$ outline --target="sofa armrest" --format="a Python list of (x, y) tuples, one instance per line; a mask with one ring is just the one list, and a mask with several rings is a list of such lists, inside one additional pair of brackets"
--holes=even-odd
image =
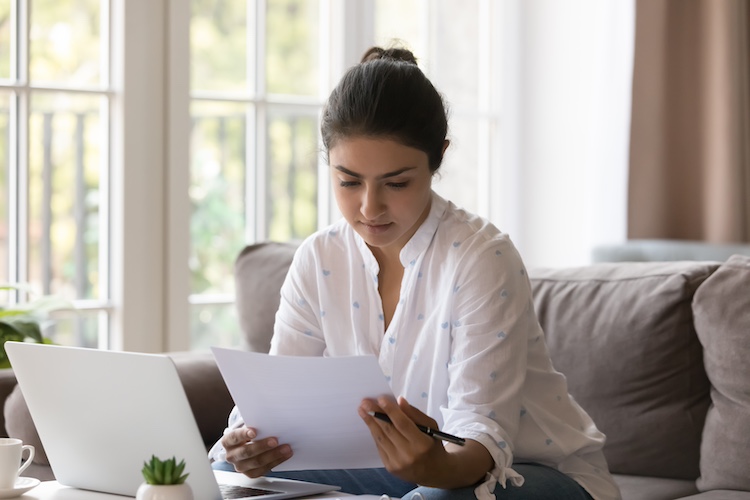
[(234, 404), (231, 396), (226, 386), (212, 354), (208, 352), (174, 352), (168, 354), (174, 362), (199, 428), (203, 440), (207, 447), (213, 445), (221, 436), (226, 427), (229, 414)]
[[(17, 384), (16, 376), (11, 368), (0, 369), (0, 409), (3, 408), (6, 400)], [(1, 437), (8, 437), (8, 433), (6, 429), (4, 413), (0, 410), (0, 429)]]

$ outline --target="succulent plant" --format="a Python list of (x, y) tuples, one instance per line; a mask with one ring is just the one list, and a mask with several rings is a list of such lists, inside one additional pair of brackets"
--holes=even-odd
[(162, 461), (154, 455), (152, 455), (150, 462), (145, 462), (142, 471), (146, 483), (153, 485), (175, 485), (184, 483), (189, 474), (182, 474), (185, 468), (185, 463), (182, 459), (178, 465), (175, 457)]

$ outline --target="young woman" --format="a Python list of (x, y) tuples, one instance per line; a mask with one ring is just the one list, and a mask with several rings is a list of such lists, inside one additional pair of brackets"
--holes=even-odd
[[(605, 437), (568, 393), (565, 378), (553, 368), (533, 306), (530, 287), (523, 263), (508, 236), (483, 219), (456, 207), (432, 191), (431, 184), (448, 146), (446, 109), (440, 95), (419, 68), (408, 50), (371, 48), (361, 63), (349, 70), (331, 94), (323, 112), (321, 130), (336, 200), (344, 219), (308, 238), (298, 249), (282, 290), (270, 353), (309, 356), (376, 355), (397, 399), (364, 400), (358, 410), (379, 450), (385, 469), (285, 472), (278, 476), (338, 484), (348, 493), (385, 494), (407, 498), (598, 499), (620, 498), (602, 452)], [(266, 474), (293, 454), (291, 447), (272, 436), (259, 436), (249, 423), (246, 427), (234, 409), (227, 431), (210, 455), (253, 478)], [(465, 446), (438, 441), (419, 431), (416, 423), (466, 438)], [(370, 412), (386, 413), (391, 424), (372, 417)]]

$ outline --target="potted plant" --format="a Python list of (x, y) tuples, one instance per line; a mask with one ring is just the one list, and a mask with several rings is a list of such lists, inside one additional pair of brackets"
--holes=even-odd
[(0, 305), (0, 368), (10, 368), (10, 362), (5, 351), (4, 345), (6, 341), (30, 341), (38, 343), (51, 343), (50, 339), (43, 335), (43, 329), (50, 321), (49, 316), (52, 311), (63, 309), (74, 309), (72, 304), (55, 296), (37, 296), (29, 285), (23, 284), (5, 284), (0, 286), (0, 291), (12, 292), (16, 291), (26, 293), (32, 300), (7, 306)]
[(151, 460), (144, 463), (142, 471), (145, 482), (138, 488), (136, 496), (136, 500), (193, 500), (193, 496), (191, 488), (185, 481), (189, 474), (183, 474), (185, 467), (185, 463), (183, 459), (178, 464), (175, 457), (162, 461), (153, 454)]

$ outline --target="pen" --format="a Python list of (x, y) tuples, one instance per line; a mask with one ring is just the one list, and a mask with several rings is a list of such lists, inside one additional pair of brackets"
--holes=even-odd
[[(418, 424), (416, 424), (420, 431), (434, 438), (453, 443), (462, 446), (465, 444), (465, 439), (437, 430)], [(369, 411), (368, 414), (382, 421), (393, 424), (390, 419), (385, 413)]]

